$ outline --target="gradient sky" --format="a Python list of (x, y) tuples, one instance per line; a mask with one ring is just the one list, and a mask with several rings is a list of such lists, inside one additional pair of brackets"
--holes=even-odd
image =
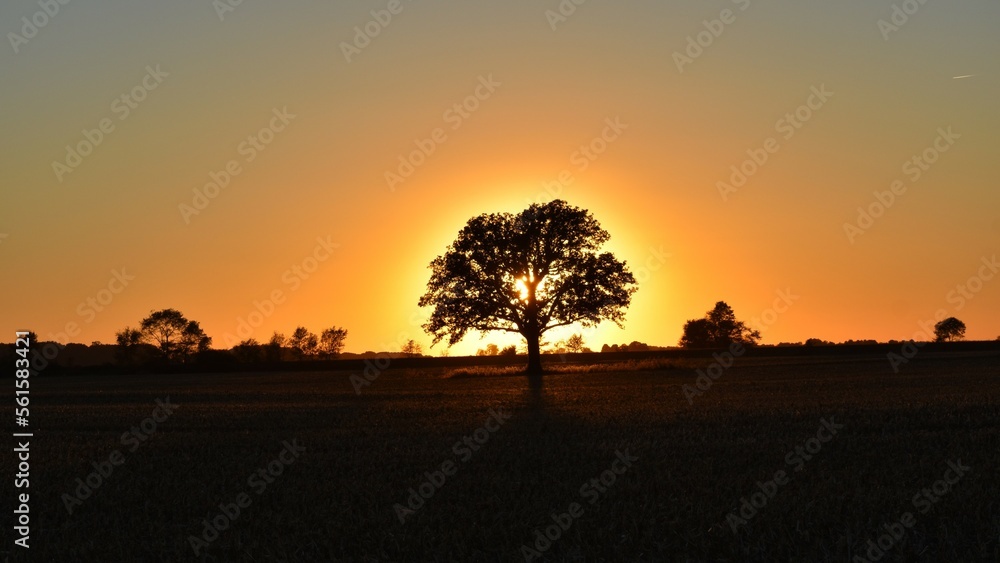
[[(391, 350), (408, 337), (429, 344), (419, 325), (429, 311), (417, 308), (434, 257), (442, 252), (469, 218), (484, 212), (515, 211), (555, 195), (592, 212), (612, 236), (609, 246), (641, 279), (623, 331), (609, 324), (584, 333), (588, 345), (636, 341), (675, 346), (683, 324), (725, 299), (743, 319), (768, 318), (763, 342), (909, 338), (940, 310), (966, 321), (970, 340), (1000, 336), (1000, 279), (979, 278), (981, 266), (1000, 251), (1000, 109), (1000, 4), (988, 0), (928, 1), (892, 31), (893, 1), (587, 1), (553, 28), (545, 11), (559, 9), (559, 1), (408, 1), (349, 62), (343, 47), (390, 2), (267, 2), (248, 0), (220, 17), (210, 0), (192, 2), (68, 3), (26, 42), (11, 38), (41, 9), (35, 1), (0, 4), (2, 104), (0, 239), (2, 342), (27, 327), (50, 339), (75, 322), (80, 332), (68, 340), (114, 342), (114, 332), (159, 308), (175, 307), (202, 325), (220, 348), (259, 303), (279, 289), (284, 299), (249, 336), (265, 341), (274, 330), (348, 328), (347, 351)], [(405, 181), (390, 189), (385, 175), (439, 127), (446, 138)], [(771, 137), (777, 148), (737, 192), (722, 196), (718, 184)], [(906, 189), (863, 234), (850, 238), (843, 228), (897, 181)], [(76, 168), (58, 178), (53, 166), (104, 120), (115, 127)], [(233, 160), (240, 172), (196, 215), (183, 216), (180, 208)], [(941, 128), (959, 135), (916, 180), (909, 159), (933, 147)], [(242, 144), (285, 108), (295, 116), (258, 152)], [(578, 152), (616, 120), (626, 126), (585, 168)], [(122, 101), (156, 66), (165, 74), (126, 115)], [(451, 351), (457, 355), (512, 338), (471, 336)], [(490, 77), (500, 85), (482, 89), (466, 118), (452, 110)], [(677, 58), (702, 31), (703, 51), (678, 69)], [(778, 120), (797, 110), (808, 117), (791, 136)], [(327, 260), (310, 262), (320, 238), (337, 244)], [(798, 298), (781, 314), (765, 314), (788, 289)], [(729, 9), (728, 21), (711, 41), (705, 23)], [(815, 110), (803, 110), (814, 88), (834, 93)], [(314, 271), (301, 277), (290, 269), (304, 263)], [(115, 271), (135, 279), (109, 285)], [(99, 312), (86, 302), (104, 298)], [(561, 174), (573, 182), (555, 188)]]

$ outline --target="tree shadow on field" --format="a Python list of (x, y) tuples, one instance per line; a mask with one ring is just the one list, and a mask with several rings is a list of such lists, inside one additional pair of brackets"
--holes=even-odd
[(545, 407), (545, 402), (543, 376), (539, 374), (527, 374), (528, 383), (525, 393), (525, 406), (529, 412), (541, 414)]
[(581, 398), (577, 393), (590, 394), (557, 375), (558, 382), (554, 385), (548, 375), (541, 377), (529, 377), (511, 381), (517, 388), (507, 411), (509, 417), (469, 466), (469, 470), (448, 493), (460, 509), (458, 521), (471, 525), (473, 529), (504, 530), (503, 535), (472, 534), (470, 530), (456, 530), (463, 538), (478, 537), (482, 540), (464, 544), (464, 548), (498, 556), (500, 561), (521, 555), (521, 545), (534, 546), (537, 530), (552, 525), (552, 514), (564, 514), (574, 502), (586, 507), (576, 529), (589, 531), (591, 537), (582, 543), (576, 531), (555, 542), (543, 554), (551, 560), (563, 560), (596, 538), (593, 533), (607, 526), (608, 519), (618, 513), (614, 506), (628, 502), (628, 475), (622, 476), (623, 481), (592, 504), (590, 497), (582, 494), (581, 487), (610, 468), (619, 450), (623, 452), (629, 449), (631, 437), (604, 418), (603, 413), (575, 412)]

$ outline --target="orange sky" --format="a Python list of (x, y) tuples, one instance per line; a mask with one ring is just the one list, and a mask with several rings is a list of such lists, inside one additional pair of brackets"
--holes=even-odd
[[(279, 5), (247, 2), (219, 16), (209, 2), (180, 6), (145, 1), (117, 7), (70, 3), (25, 41), (12, 40), (38, 8), (34, 3), (0, 5), (8, 45), (0, 57), (4, 85), (0, 233), (2, 342), (24, 327), (53, 338), (76, 326), (72, 342), (113, 341), (115, 331), (160, 308), (173, 307), (200, 322), (219, 347), (236, 335), (266, 340), (274, 330), (346, 326), (348, 351), (395, 349), (408, 337), (429, 344), (418, 325), (427, 314), (415, 305), (430, 274), (426, 268), (473, 215), (514, 210), (558, 196), (591, 211), (611, 234), (610, 248), (641, 280), (623, 331), (611, 325), (583, 332), (588, 345), (638, 341), (674, 346), (685, 320), (702, 316), (718, 300), (728, 301), (741, 319), (764, 318), (763, 342), (909, 338), (940, 311), (966, 321), (970, 340), (1000, 336), (1000, 283), (984, 265), (1000, 251), (998, 172), (1000, 5), (982, 0), (924, 5), (893, 31), (891, 1), (793, 5), (729, 0), (712, 2), (586, 2), (563, 20), (550, 14), (560, 3), (373, 2)], [(451, 353), (471, 353), (488, 342), (513, 343), (516, 338), (468, 338)], [(259, 309), (267, 312), (252, 331), (240, 334), (240, 321)], [(858, 235), (859, 206), (880, 215)], [(769, 312), (784, 290), (796, 296), (782, 312)], [(199, 198), (213, 176), (227, 186)], [(265, 302), (278, 290), (283, 301), (271, 309)], [(733, 166), (752, 172), (742, 184)], [(77, 161), (66, 145), (88, 152)]]

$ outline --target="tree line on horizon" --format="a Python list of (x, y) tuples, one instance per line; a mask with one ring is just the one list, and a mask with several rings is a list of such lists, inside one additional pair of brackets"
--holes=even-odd
[[(115, 346), (114, 360), (118, 365), (133, 366), (194, 362), (215, 363), (236, 362), (250, 364), (254, 363), (336, 359), (342, 355), (348, 333), (347, 329), (334, 326), (315, 334), (303, 326), (296, 327), (289, 336), (276, 330), (265, 343), (252, 338), (246, 339), (227, 349), (212, 349), (212, 338), (205, 333), (198, 322), (187, 318), (178, 310), (169, 308), (150, 312), (135, 328), (128, 326), (117, 332), (115, 345), (105, 345), (96, 341), (92, 345)], [(703, 318), (687, 320), (678, 347), (690, 349), (725, 349), (734, 344), (751, 347), (760, 345), (760, 333), (736, 318), (735, 311), (726, 303), (720, 300)], [(565, 354), (594, 353), (578, 332), (553, 344), (540, 342), (543, 354)], [(967, 326), (958, 318), (950, 317), (937, 323), (934, 328), (936, 343), (963, 340)], [(490, 343), (476, 351), (475, 356), (513, 357), (527, 355), (526, 347), (511, 345), (502, 348)], [(628, 344), (604, 344), (599, 352), (640, 352), (669, 349), (634, 341)], [(424, 351), (420, 344), (410, 338), (397, 354), (404, 357), (423, 357)], [(814, 338), (798, 343), (778, 343), (773, 346), (831, 346), (837, 343)], [(877, 340), (848, 340), (839, 344), (878, 344)], [(31, 342), (38, 342), (37, 334), (29, 332)], [(359, 356), (376, 355), (374, 351)]]
[(178, 310), (169, 308), (152, 312), (140, 322), (138, 328), (128, 326), (115, 333), (117, 350), (116, 358), (120, 364), (131, 365), (154, 363), (185, 363), (202, 360), (218, 361), (224, 359), (227, 352), (235, 360), (245, 363), (271, 362), (337, 358), (342, 351), (348, 334), (346, 329), (335, 326), (325, 329), (318, 335), (302, 326), (296, 327), (289, 337), (276, 330), (267, 342), (262, 343), (252, 338), (241, 341), (228, 350), (211, 349), (212, 338), (205, 333), (198, 322), (187, 318)]
[[(574, 325), (591, 328), (607, 320), (621, 327), (638, 283), (624, 261), (599, 249), (611, 238), (589, 211), (570, 205), (562, 200), (533, 204), (519, 213), (490, 213), (471, 218), (443, 254), (431, 261), (432, 274), (417, 305), (433, 309), (423, 329), (433, 337), (432, 346), (446, 340), (449, 348), (470, 332), (513, 332), (523, 337), (529, 377), (538, 385), (542, 374), (541, 353), (577, 353), (590, 351), (577, 333), (551, 347), (543, 341), (548, 330)], [(331, 359), (341, 355), (348, 332), (344, 328), (333, 326), (316, 335), (301, 325), (288, 337), (276, 331), (265, 344), (249, 338), (226, 350), (211, 349), (212, 340), (197, 323), (175, 309), (152, 311), (136, 328), (126, 327), (116, 333), (117, 361), (122, 364), (236, 360), (244, 362)], [(723, 349), (734, 345), (759, 346), (761, 332), (747, 326), (725, 301), (719, 301), (703, 318), (686, 321), (679, 346), (685, 348)], [(966, 325), (952, 316), (935, 325), (935, 339), (940, 342), (964, 339)], [(601, 352), (637, 351), (655, 349), (641, 342), (603, 346)], [(522, 352), (515, 345), (500, 349), (491, 343), (476, 355), (517, 355)], [(410, 339), (403, 347), (402, 354), (422, 356), (422, 346)], [(810, 338), (805, 345), (821, 345), (827, 342)]]

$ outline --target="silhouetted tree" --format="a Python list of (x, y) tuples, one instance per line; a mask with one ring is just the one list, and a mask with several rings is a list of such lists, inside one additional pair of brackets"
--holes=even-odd
[(760, 339), (759, 331), (750, 329), (742, 321), (737, 321), (732, 308), (723, 301), (719, 301), (712, 310), (707, 313), (704, 319), (689, 320), (685, 324), (682, 337), (679, 343), (681, 347), (692, 348), (722, 348), (727, 347), (734, 343), (745, 345), (755, 345)]
[(140, 330), (143, 342), (150, 344), (158, 349), (163, 358), (174, 361), (183, 361), (193, 353), (207, 350), (211, 343), (211, 338), (207, 336), (196, 321), (191, 321), (178, 311), (174, 309), (164, 309), (159, 311), (155, 311), (141, 321)]
[(483, 349), (478, 349), (476, 353), (477, 356), (495, 356), (499, 354), (499, 349), (496, 344), (490, 343)]
[(517, 355), (517, 347), (514, 345), (509, 345), (500, 350), (497, 355), (505, 357), (513, 357)]
[(581, 334), (575, 333), (568, 337), (565, 343), (565, 347), (568, 352), (574, 353), (578, 353), (583, 351), (584, 347), (584, 340)]
[(607, 252), (597, 253), (610, 236), (588, 211), (568, 205), (565, 201), (556, 200), (546, 204), (535, 204), (518, 214), (502, 213), (484, 214), (469, 220), (445, 254), (434, 259), (430, 266), (433, 272), (426, 292), (419, 300), (419, 306), (435, 306), (429, 321), (423, 328), (434, 337), (434, 344), (447, 337), (449, 346), (459, 342), (469, 330), (484, 332), (496, 330), (521, 334), (527, 342), (528, 362), (527, 371), (533, 378), (542, 374), (539, 339), (550, 329), (578, 323), (588, 328), (608, 319), (620, 327), (635, 288), (635, 279), (623, 263)]
[(964, 338), (966, 331), (966, 325), (960, 320), (954, 317), (950, 317), (937, 323), (934, 328), (936, 342), (944, 342), (960, 340)]
[(304, 327), (300, 326), (294, 330), (292, 335), (289, 339), (289, 344), (298, 358), (314, 355), (318, 347), (318, 338)]
[(266, 350), (265, 355), (267, 360), (273, 362), (278, 362), (282, 360), (282, 351), (287, 343), (287, 337), (282, 333), (275, 331), (270, 338), (266, 346)]
[(143, 340), (141, 331), (130, 327), (126, 327), (115, 334), (117, 347), (115, 354), (120, 364), (131, 365), (136, 361), (136, 354)]
[(339, 355), (344, 347), (348, 332), (346, 329), (338, 327), (331, 327), (322, 331), (319, 343), (319, 350), (328, 358), (333, 358)]
[(233, 353), (239, 361), (246, 363), (255, 363), (261, 361), (264, 355), (264, 348), (259, 342), (252, 338), (240, 342), (231, 349)]
[(197, 352), (206, 352), (210, 348), (212, 340), (211, 337), (207, 336), (197, 321), (189, 321), (182, 332), (181, 337), (181, 349), (182, 358), (186, 358), (190, 354)]
[(421, 345), (412, 339), (410, 339), (402, 348), (402, 353), (407, 354), (422, 355), (423, 350)]

